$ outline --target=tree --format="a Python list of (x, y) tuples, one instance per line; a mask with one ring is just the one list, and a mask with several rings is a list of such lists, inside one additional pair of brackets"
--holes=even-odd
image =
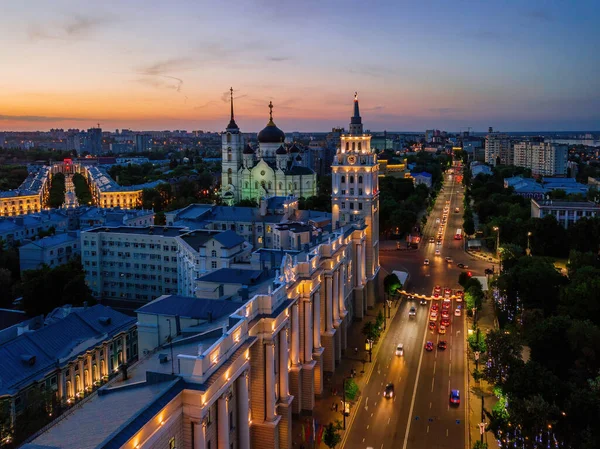
[(471, 235), (475, 234), (475, 227), (473, 218), (472, 219), (472, 216), (465, 218), (463, 224), (463, 229), (466, 235)]
[(460, 285), (464, 288), (468, 281), (469, 281), (470, 277), (469, 277), (467, 272), (462, 271), (459, 275), (458, 281), (459, 285)]
[(341, 436), (340, 431), (342, 428), (341, 424), (338, 420), (334, 423), (329, 423), (325, 428), (323, 435), (323, 441), (328, 448), (333, 449), (339, 444), (341, 440)]
[(559, 313), (580, 320), (590, 319), (595, 325), (600, 325), (600, 269), (589, 266), (586, 266), (575, 271), (568, 284), (561, 290), (559, 308)]
[(377, 324), (371, 321), (369, 321), (364, 323), (362, 330), (363, 336), (364, 334), (366, 338), (374, 341), (378, 339), (380, 334), (379, 326), (375, 325)]
[(503, 330), (491, 330), (486, 336), (486, 342), (488, 361), (484, 369), (484, 374), (487, 380), (501, 386), (509, 374), (509, 370), (519, 365), (521, 358), (522, 345), (514, 333), (507, 333)]
[(388, 295), (393, 296), (397, 294), (397, 290), (402, 289), (402, 284), (396, 274), (392, 273), (384, 278), (384, 289)]
[(4, 307), (8, 307), (12, 304), (13, 296), (11, 292), (11, 288), (13, 284), (12, 275), (11, 271), (5, 268), (0, 268), (0, 308)]
[(355, 379), (347, 379), (345, 383), (345, 395), (346, 399), (350, 401), (354, 401), (356, 398), (359, 392), (359, 388), (357, 384), (354, 380)]

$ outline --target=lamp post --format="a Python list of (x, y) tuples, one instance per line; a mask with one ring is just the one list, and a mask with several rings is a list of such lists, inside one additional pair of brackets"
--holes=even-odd
[(526, 252), (527, 256), (529, 256), (531, 255), (530, 244), (530, 238), (532, 234), (532, 233), (530, 230), (527, 234), (527, 247)]
[(372, 352), (373, 340), (368, 338), (365, 341), (365, 350), (368, 352), (369, 356), (369, 363), (373, 362), (372, 361)]
[(501, 274), (502, 268), (500, 256), (499, 239), (500, 229), (498, 226), (494, 226), (493, 229), (497, 233), (496, 244), (496, 256), (498, 260), (499, 267), (499, 271)]
[(343, 382), (343, 398), (342, 405), (343, 425), (343, 430), (346, 430), (346, 381), (350, 379), (349, 377), (344, 377)]

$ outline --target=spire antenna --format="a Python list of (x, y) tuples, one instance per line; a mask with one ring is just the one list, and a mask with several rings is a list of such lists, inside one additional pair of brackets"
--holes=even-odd
[(269, 111), (270, 118), (271, 123), (273, 120), (273, 106), (272, 101), (270, 101), (269, 105), (270, 113)]
[(233, 89), (231, 86), (230, 90), (231, 106), (231, 119), (233, 122), (234, 118), (234, 114), (233, 99)]

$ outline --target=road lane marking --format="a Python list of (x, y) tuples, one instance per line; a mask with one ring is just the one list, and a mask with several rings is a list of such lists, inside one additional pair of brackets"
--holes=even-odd
[(431, 410), (432, 406), (432, 402), (430, 402), (429, 407)]
[(365, 438), (363, 438), (362, 442), (364, 443), (365, 442)]
[(450, 430), (446, 429), (446, 437), (448, 437), (449, 431)]
[(371, 413), (371, 417), (373, 417), (373, 413)]
[(429, 433), (430, 428), (428, 424), (427, 429), (427, 433)]
[(392, 417), (388, 418), (388, 426), (390, 424), (391, 418)]
[(434, 388), (435, 378), (432, 379), (432, 383), (431, 392), (435, 391), (434, 390)]
[(403, 449), (407, 448), (409, 434), (412, 421), (412, 417), (414, 409), (416, 398), (416, 394), (418, 386), (421, 368), (423, 359), (424, 347), (426, 341), (428, 328), (425, 325), (425, 329), (423, 334), (423, 338), (417, 371), (416, 376), (415, 385), (414, 385), (410, 408), (408, 416), (408, 420), (403, 445)]
[(436, 365), (437, 361), (434, 361), (433, 371), (433, 375), (435, 375), (436, 369)]
[(451, 377), (451, 362), (449, 365), (449, 377)]

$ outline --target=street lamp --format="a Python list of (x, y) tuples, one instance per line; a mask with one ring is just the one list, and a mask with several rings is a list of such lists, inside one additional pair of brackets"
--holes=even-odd
[(496, 245), (496, 256), (499, 260), (499, 236), (500, 228), (496, 226), (494, 226), (493, 229), (497, 234)]
[(527, 247), (526, 252), (527, 256), (529, 256), (531, 255), (530, 244), (530, 238), (532, 234), (532, 233), (530, 230), (527, 234)]
[(365, 341), (365, 350), (368, 352), (369, 356), (369, 363), (373, 362), (372, 361), (372, 352), (373, 340), (368, 338)]
[(346, 381), (352, 378), (348, 377), (344, 377), (343, 382), (343, 398), (342, 405), (343, 425), (343, 430), (346, 430)]

